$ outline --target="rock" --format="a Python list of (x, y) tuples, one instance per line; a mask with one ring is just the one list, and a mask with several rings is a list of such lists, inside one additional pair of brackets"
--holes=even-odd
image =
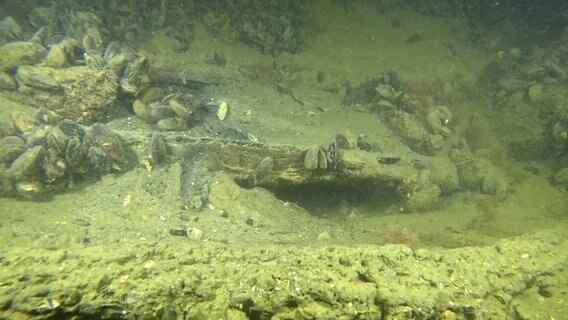
[(38, 95), (34, 95), (34, 99), (30, 99), (28, 103), (37, 108), (44, 106), (49, 109), (58, 113), (61, 117), (81, 122), (92, 122), (101, 119), (115, 102), (118, 92), (118, 84), (117, 77), (112, 70), (103, 69), (99, 70), (83, 66), (74, 66), (72, 67), (55, 69), (48, 67), (40, 67), (59, 83), (62, 90), (52, 90), (48, 94)]

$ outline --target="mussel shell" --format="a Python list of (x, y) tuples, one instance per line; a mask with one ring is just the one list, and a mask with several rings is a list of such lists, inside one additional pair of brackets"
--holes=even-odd
[(320, 148), (318, 148), (318, 167), (323, 170), (327, 170), (328, 169), (327, 156), (325, 152), (325, 151)]
[(25, 132), (31, 130), (35, 127), (37, 126), (37, 125), (33, 118), (29, 114), (17, 111), (14, 111), (11, 115), (11, 117), (12, 123), (15, 129), (19, 132)]
[(40, 145), (27, 150), (15, 159), (11, 166), (5, 171), (5, 175), (8, 177), (14, 178), (15, 180), (19, 180), (23, 177), (28, 175), (35, 170), (39, 168), (38, 163), (45, 157), (46, 153), (46, 149)]
[(142, 90), (149, 84), (150, 80), (148, 72), (148, 68), (149, 66), (146, 57), (142, 56), (138, 56), (132, 61), (127, 64), (120, 82), (121, 87), (124, 92), (135, 95)]
[(82, 40), (82, 45), (85, 52), (102, 55), (104, 50), (103, 45), (103, 40), (98, 28), (94, 27), (89, 27), (87, 30), (85, 35)]
[(59, 90), (61, 87), (60, 83), (54, 78), (46, 72), (46, 69), (32, 66), (24, 65), (20, 65), (17, 70), (16, 75), (16, 79), (19, 85), (24, 85), (40, 89), (49, 90)]
[(69, 142), (69, 137), (63, 132), (59, 126), (52, 128), (52, 130), (47, 134), (45, 142), (48, 150), (52, 150), (60, 155), (64, 155), (66, 151), (68, 140)]
[(49, 128), (41, 127), (37, 127), (30, 131), (28, 131), (23, 133), (22, 136), (25, 139), (27, 147), (32, 147), (38, 145), (43, 145), (45, 141), (47, 135), (49, 134), (50, 130)]
[(40, 28), (41, 27), (57, 21), (57, 10), (53, 7), (35, 7), (28, 15), (27, 17), (31, 25), (36, 28)]
[(66, 162), (58, 153), (53, 150), (48, 150), (48, 153), (43, 165), (43, 172), (45, 177), (48, 182), (52, 182), (62, 177), (66, 174), (67, 166)]
[(220, 103), (218, 102), (209, 101), (209, 102), (204, 103), (202, 106), (205, 111), (211, 113), (217, 113), (217, 112), (219, 109)]
[(304, 159), (304, 166), (309, 170), (314, 170), (318, 168), (319, 158), (319, 152), (320, 148), (316, 145), (314, 145), (307, 149)]
[(14, 188), (18, 196), (25, 198), (32, 198), (39, 195), (40, 194), (44, 191), (44, 186), (41, 182), (37, 181), (19, 181), (15, 183)]
[(34, 116), (35, 120), (41, 124), (46, 125), (53, 125), (57, 124), (60, 120), (60, 119), (59, 115), (55, 112), (44, 107), (41, 107), (34, 112)]
[(33, 42), (19, 41), (8, 43), (0, 47), (0, 71), (13, 71), (16, 67), (25, 65), (29, 67), (40, 62), (44, 59), (47, 54), (47, 50), (41, 45)]
[(13, 90), (17, 89), (17, 83), (15, 79), (14, 79), (12, 75), (6, 72), (0, 71), (0, 89), (11, 90)]
[(171, 118), (176, 116), (176, 113), (168, 106), (154, 103), (149, 106), (151, 106), (150, 117), (153, 119), (157, 119), (153, 122), (160, 120), (160, 119)]
[(11, 136), (9, 135), (14, 135), (16, 134), (16, 130), (12, 122), (8, 121), (0, 121), (0, 137)]
[(7, 16), (0, 21), (0, 41), (15, 41), (21, 39), (23, 35), (23, 30), (13, 18), (9, 16)]
[(249, 187), (253, 187), (262, 183), (266, 180), (272, 170), (273, 166), (273, 161), (272, 157), (268, 156), (260, 161), (255, 168), (247, 180)]
[(133, 104), (133, 112), (139, 117), (145, 121), (153, 123), (160, 119), (159, 118), (155, 118), (152, 114), (152, 107), (151, 107), (146, 103), (145, 103), (139, 99), (136, 99)]
[(86, 131), (85, 127), (71, 120), (67, 119), (64, 119), (59, 122), (57, 126), (63, 133), (69, 137), (77, 137), (81, 139), (83, 139), (84, 135), (85, 135)]
[(176, 114), (176, 116), (182, 119), (189, 119), (191, 116), (191, 111), (175, 99), (171, 99), (168, 101), (168, 105), (172, 111)]
[(90, 166), (91, 171), (99, 173), (105, 173), (110, 171), (112, 167), (113, 163), (113, 159), (101, 148), (95, 146), (91, 146), (88, 150), (87, 155), (87, 159)]
[(89, 148), (93, 146), (98, 147), (114, 161), (119, 164), (126, 162), (125, 154), (120, 137), (105, 125), (100, 123), (95, 123), (88, 128), (82, 143)]
[(151, 137), (149, 145), (149, 158), (152, 165), (158, 165), (165, 162), (168, 152), (166, 143), (163, 137), (160, 133), (154, 132)]
[(66, 146), (65, 155), (65, 159), (69, 167), (76, 170), (82, 166), (85, 160), (86, 155), (86, 151), (81, 141), (78, 137), (72, 137), (68, 142)]
[(175, 117), (171, 117), (173, 118), (168, 118), (159, 120), (156, 124), (157, 129), (167, 131), (181, 131), (187, 129), (187, 124), (185, 120)]
[(61, 68), (67, 66), (69, 63), (64, 47), (59, 44), (56, 44), (52, 45), (48, 52), (47, 56), (44, 62), (48, 66), (55, 68)]
[(51, 27), (50, 26), (46, 26), (44, 25), (35, 32), (31, 38), (30, 41), (38, 44), (41, 45), (46, 48), (57, 42), (59, 39), (59, 35), (55, 33)]
[(25, 141), (17, 136), (6, 136), (0, 140), (0, 163), (10, 163), (18, 157), (26, 150), (25, 145)]

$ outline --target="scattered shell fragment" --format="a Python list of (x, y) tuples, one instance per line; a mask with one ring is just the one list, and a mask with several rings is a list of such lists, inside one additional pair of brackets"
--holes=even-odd
[(126, 207), (130, 204), (132, 199), (132, 195), (131, 194), (127, 194), (123, 200), (122, 205), (122, 207)]
[(331, 239), (331, 235), (326, 231), (323, 231), (325, 232), (321, 232), (317, 237), (317, 240), (320, 241), (326, 241)]
[(226, 117), (228, 112), (228, 103), (224, 101), (222, 102), (221, 102), (217, 111), (216, 114), (219, 120), (223, 121)]
[(191, 227), (187, 229), (186, 234), (189, 239), (194, 240), (201, 240), (203, 237), (203, 231), (197, 228)]

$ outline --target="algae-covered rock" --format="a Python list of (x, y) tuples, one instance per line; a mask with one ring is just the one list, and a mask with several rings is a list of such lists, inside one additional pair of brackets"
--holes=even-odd
[(28, 103), (37, 108), (44, 106), (49, 109), (56, 112), (64, 118), (82, 122), (92, 122), (102, 118), (105, 113), (114, 103), (117, 97), (118, 81), (116, 74), (108, 69), (99, 70), (83, 66), (79, 66), (60, 69), (56, 69), (48, 67), (25, 67), (24, 69), (33, 68), (44, 76), (40, 79), (53, 79), (50, 83), (59, 85), (58, 90), (46, 90), (46, 88), (55, 88), (48, 86), (44, 88), (42, 85), (33, 85), (37, 82), (20, 81), (19, 91), (28, 96)]

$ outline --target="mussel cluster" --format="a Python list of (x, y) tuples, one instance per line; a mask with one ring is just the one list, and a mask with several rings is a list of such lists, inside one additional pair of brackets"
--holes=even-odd
[(234, 30), (239, 39), (245, 43), (252, 46), (257, 47), (265, 54), (269, 54), (276, 56), (283, 52), (298, 53), (303, 47), (303, 43), (290, 20), (282, 16), (278, 17), (272, 16), (262, 15), (253, 18), (247, 17), (241, 19), (241, 21), (237, 22)]
[(403, 140), (405, 144), (418, 154), (431, 155), (435, 154), (443, 148), (445, 142), (445, 138), (452, 134), (448, 126), (452, 119), (452, 114), (449, 108), (441, 105), (423, 106), (409, 98), (403, 88), (402, 80), (396, 72), (392, 71), (368, 80), (359, 86), (350, 89), (343, 100), (343, 104), (364, 104), (379, 112), (384, 122), (388, 124)]
[(158, 89), (151, 88), (134, 101), (133, 106), (133, 110), (135, 114), (148, 123), (155, 124), (156, 129), (164, 131), (177, 131), (186, 130), (193, 115), (193, 106), (191, 101), (191, 97), (182, 97), (174, 94), (162, 96), (161, 92), (153, 93)]
[[(147, 59), (132, 49), (113, 41), (107, 43), (103, 38), (104, 31), (99, 17), (93, 13), (69, 10), (59, 15), (54, 8), (37, 7), (28, 16), (28, 24), (23, 27), (10, 17), (5, 17), (0, 23), (0, 89), (15, 90), (26, 95), (26, 101), (35, 107), (45, 106), (68, 119), (87, 122), (100, 119), (114, 103), (120, 89), (126, 94), (136, 94), (150, 82)], [(27, 34), (24, 29), (30, 30)]]
[(57, 191), (69, 187), (75, 180), (87, 177), (97, 177), (110, 172), (117, 172), (128, 169), (135, 160), (134, 154), (126, 149), (120, 137), (106, 126), (100, 123), (95, 123), (89, 126), (85, 126), (68, 119), (62, 119), (52, 111), (40, 107), (33, 116), (18, 112), (13, 112), (11, 121), (0, 123), (0, 195), (30, 197), (50, 191)]

